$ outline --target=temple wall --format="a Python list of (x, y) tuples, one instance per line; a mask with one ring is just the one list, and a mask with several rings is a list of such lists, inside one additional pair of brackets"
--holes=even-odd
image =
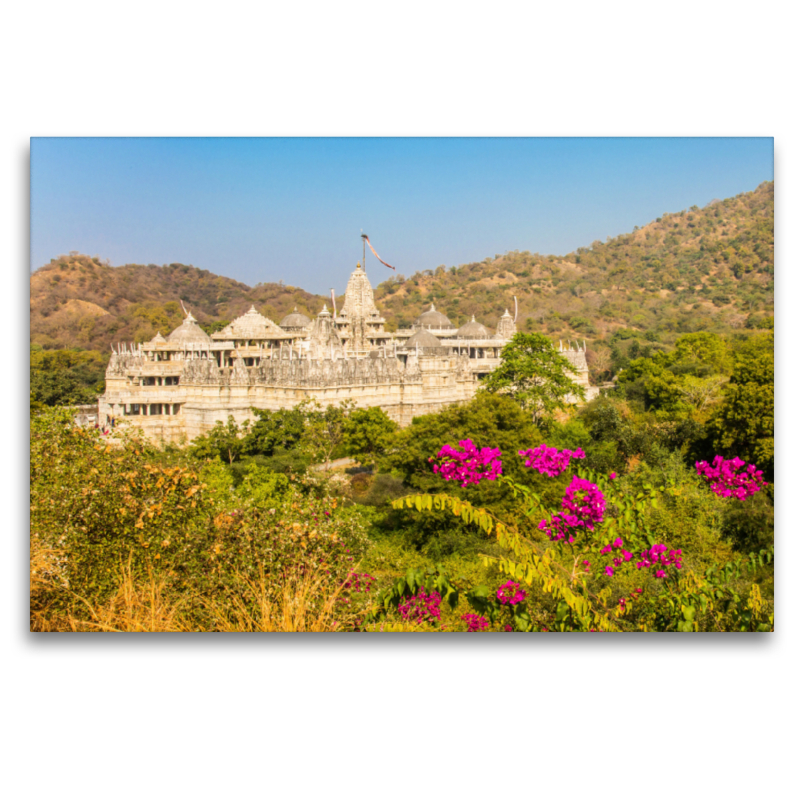
[[(120, 375), (108, 374), (106, 392), (99, 405), (100, 416), (104, 419), (113, 414), (119, 420), (137, 425), (149, 436), (171, 442), (190, 440), (210, 430), (218, 421), (225, 423), (230, 415), (239, 424), (254, 418), (251, 408), (274, 410), (294, 407), (306, 400), (315, 400), (324, 406), (335, 405), (349, 399), (359, 408), (380, 407), (402, 427), (410, 424), (413, 417), (438, 411), (450, 405), (472, 399), (479, 385), (470, 368), (469, 360), (448, 354), (410, 358), (406, 368), (393, 357), (378, 365), (364, 359), (357, 364), (322, 362), (297, 362), (273, 366), (272, 372), (281, 376), (266, 375), (257, 368), (237, 374), (235, 368), (214, 383), (192, 383), (185, 373), (212, 369), (210, 364), (187, 369), (178, 386), (139, 386)], [(180, 404), (180, 411), (176, 416), (140, 414), (125, 417), (124, 407), (131, 404)], [(262, 383), (258, 378), (272, 379)]]

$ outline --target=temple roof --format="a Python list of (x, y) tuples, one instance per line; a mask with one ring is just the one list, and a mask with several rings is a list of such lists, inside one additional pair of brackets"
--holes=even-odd
[(490, 335), (485, 326), (475, 320), (474, 314), (471, 321), (461, 326), (458, 330), (456, 334), (458, 338), (479, 339), (484, 339), (489, 338)]
[(441, 343), (439, 339), (428, 331), (426, 330), (420, 330), (415, 333), (407, 340), (406, 345), (407, 347), (412, 348), (417, 346), (422, 347), (442, 347)]
[(415, 322), (415, 325), (423, 328), (446, 329), (454, 329), (455, 327), (445, 315), (435, 309), (433, 302), (430, 309), (422, 313)]
[(207, 343), (211, 341), (210, 337), (198, 326), (196, 320), (191, 313), (187, 313), (186, 317), (181, 325), (169, 334), (167, 341), (175, 343)]
[(350, 320), (362, 318), (372, 318), (377, 322), (383, 320), (375, 304), (373, 290), (366, 273), (359, 262), (349, 278), (345, 294), (345, 299), (339, 315)]
[(258, 312), (254, 305), (247, 312), (234, 320), (222, 330), (212, 335), (214, 339), (246, 339), (273, 338), (273, 334), (282, 334), (283, 332), (276, 324)]
[(292, 313), (291, 313), (282, 319), (279, 324), (281, 328), (305, 328), (311, 323), (311, 319), (298, 311), (297, 307), (295, 307)]

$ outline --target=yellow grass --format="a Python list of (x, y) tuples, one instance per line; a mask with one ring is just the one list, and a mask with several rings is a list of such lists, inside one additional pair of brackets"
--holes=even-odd
[[(82, 632), (180, 632), (198, 630), (186, 611), (186, 602), (170, 592), (165, 578), (150, 573), (146, 579), (135, 579), (130, 564), (121, 566), (117, 590), (104, 604), (94, 604), (83, 598), (71, 595), (83, 612), (56, 611), (42, 600), (43, 593), (56, 586), (59, 553), (40, 546), (31, 539), (31, 630), (39, 632), (63, 631)], [(331, 632), (352, 629), (354, 614), (341, 594), (341, 587), (319, 571), (305, 575), (291, 574), (281, 579), (277, 586), (262, 572), (258, 580), (241, 579), (242, 594), (226, 600), (202, 599), (200, 603), (212, 621), (209, 630), (225, 632)], [(62, 584), (59, 589), (69, 592)]]
[(245, 580), (247, 590), (244, 596), (235, 598), (228, 608), (212, 601), (206, 604), (206, 608), (215, 618), (215, 630), (227, 632), (335, 632), (349, 626), (351, 613), (341, 609), (341, 586), (332, 586), (328, 578), (321, 571), (303, 575), (293, 574), (283, 579), (277, 601), (272, 599), (273, 593), (262, 572), (258, 581)]
[(145, 582), (137, 584), (132, 575), (129, 564), (121, 572), (119, 586), (115, 594), (103, 606), (94, 606), (82, 599), (89, 616), (82, 618), (70, 614), (66, 619), (68, 630), (77, 631), (131, 632), (170, 632), (191, 630), (181, 615), (180, 602), (169, 597), (163, 579), (150, 574)]

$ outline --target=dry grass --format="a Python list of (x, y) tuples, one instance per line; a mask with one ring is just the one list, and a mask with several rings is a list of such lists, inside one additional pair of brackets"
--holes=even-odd
[[(43, 598), (56, 584), (59, 553), (35, 545), (31, 540), (31, 631), (43, 632), (181, 632), (201, 630), (188, 613), (185, 601), (171, 593), (165, 579), (151, 573), (143, 580), (134, 578), (130, 564), (121, 565), (117, 589), (111, 598), (103, 604), (94, 604), (73, 594), (73, 601), (81, 611), (56, 611)], [(277, 585), (261, 572), (258, 580), (241, 579), (242, 594), (225, 600), (207, 599), (200, 601), (206, 616), (213, 620), (207, 630), (226, 632), (332, 632), (352, 629), (355, 616), (342, 592), (342, 588), (321, 571), (303, 575), (291, 574), (281, 579)], [(61, 584), (61, 592), (69, 590)]]
[(60, 577), (63, 554), (56, 549), (44, 546), (38, 537), (31, 535), (30, 544), (30, 630), (44, 632), (60, 629), (51, 618), (51, 603), (47, 598), (48, 592), (59, 587), (64, 584)]
[(150, 574), (145, 582), (137, 583), (128, 564), (121, 570), (119, 586), (115, 594), (102, 606), (95, 606), (80, 598), (88, 613), (88, 617), (81, 618), (71, 614), (66, 619), (67, 629), (73, 631), (134, 632), (174, 632), (192, 630), (183, 617), (180, 603), (169, 596), (164, 579)]
[(211, 613), (215, 621), (214, 630), (229, 632), (333, 632), (348, 629), (352, 622), (352, 613), (342, 608), (345, 604), (341, 595), (341, 586), (333, 585), (323, 572), (314, 572), (303, 575), (293, 574), (283, 578), (276, 601), (274, 589), (266, 580), (262, 572), (258, 581), (245, 580), (246, 592), (226, 606), (213, 602), (206, 603), (206, 610)]

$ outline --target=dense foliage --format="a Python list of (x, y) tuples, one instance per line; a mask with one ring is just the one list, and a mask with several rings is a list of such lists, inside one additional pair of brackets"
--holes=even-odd
[(521, 407), (529, 411), (536, 422), (541, 425), (552, 416), (555, 410), (564, 410), (572, 403), (585, 398), (584, 390), (571, 379), (569, 372), (571, 368), (570, 362), (557, 352), (552, 342), (542, 334), (531, 334), (517, 333), (501, 352), (502, 363), (483, 381), (484, 390), (495, 393), (502, 392), (514, 398)]
[(98, 395), (103, 392), (105, 381), (105, 373), (108, 357), (95, 351), (86, 351), (70, 349), (47, 351), (36, 345), (31, 345), (30, 354), (30, 401), (32, 407), (89, 404), (95, 403)]
[[(306, 404), (275, 412), (259, 411), (251, 425), (221, 424), (186, 448), (154, 448), (122, 429), (109, 438), (74, 425), (65, 409), (35, 409), (31, 421), (31, 625), (38, 630), (345, 630), (362, 631), (771, 630), (773, 623), (773, 506), (771, 429), (761, 424), (752, 440), (750, 417), (734, 413), (742, 402), (758, 400), (763, 418), (771, 409), (771, 333), (754, 332), (737, 341), (707, 334), (687, 335), (672, 351), (636, 360), (621, 377), (619, 389), (569, 412), (533, 414), (508, 393), (479, 392), (471, 402), (417, 418), (400, 430), (380, 411)], [(679, 387), (716, 376), (724, 378), (722, 388), (703, 404), (688, 402)], [(367, 466), (327, 471), (330, 458), (350, 453)], [(748, 460), (715, 451), (720, 441), (742, 449)]]

